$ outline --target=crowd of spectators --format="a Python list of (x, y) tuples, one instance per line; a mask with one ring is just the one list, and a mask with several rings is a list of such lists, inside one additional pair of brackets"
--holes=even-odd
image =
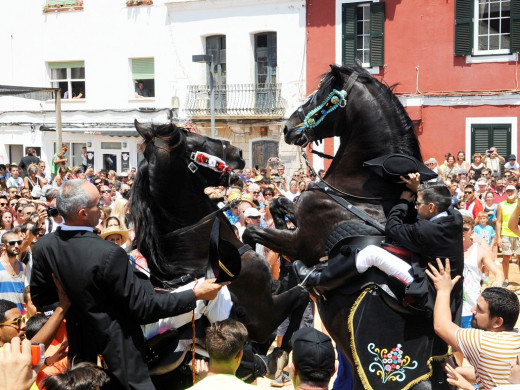
[(491, 250), (494, 261), (502, 261), (502, 267), (505, 279), (503, 283), (504, 288), (509, 285), (509, 266), (510, 260), (518, 264), (520, 252), (520, 238), (507, 227), (512, 212), (517, 204), (519, 185), (520, 168), (516, 156), (512, 154), (504, 158), (494, 145), (482, 154), (478, 152), (467, 158), (464, 152), (460, 150), (456, 155), (445, 153), (445, 159), (440, 165), (435, 158), (428, 158), (424, 164), (440, 175), (433, 181), (442, 181), (450, 188), (454, 207), (471, 216), (475, 222), (475, 226), (473, 238), (480, 244), (486, 246)]
[[(129, 206), (129, 199), (136, 172), (135, 168), (119, 173), (104, 170), (96, 171), (85, 161), (79, 166), (69, 168), (66, 145), (52, 157), (50, 173), (45, 161), (41, 161), (31, 148), (19, 164), (0, 165), (0, 349), (0, 377), (0, 386), (5, 384), (11, 388), (47, 388), (51, 389), (72, 388), (70, 384), (86, 381), (94, 388), (110, 381), (103, 371), (91, 364), (71, 364), (67, 357), (67, 339), (63, 319), (70, 303), (61, 290), (59, 305), (38, 312), (32, 302), (29, 286), (32, 264), (32, 249), (41, 237), (54, 231), (64, 222), (56, 207), (56, 197), (61, 186), (70, 179), (84, 179), (96, 186), (99, 192), (100, 219), (94, 231), (102, 238), (125, 249), (133, 266), (147, 271), (147, 262), (132, 246), (134, 235)], [(464, 250), (470, 254), (474, 249), (483, 284), (488, 283), (490, 270), (498, 286), (507, 287), (509, 283), (509, 262), (520, 256), (520, 241), (518, 228), (511, 229), (509, 221), (517, 216), (520, 168), (515, 156), (501, 157), (496, 147), (490, 147), (483, 156), (476, 152), (469, 161), (463, 151), (453, 155), (448, 152), (440, 165), (435, 158), (428, 158), (424, 163), (440, 176), (433, 181), (442, 181), (450, 188), (453, 206), (464, 214)], [(284, 197), (294, 201), (326, 173), (322, 169), (316, 175), (303, 167), (288, 173), (279, 157), (269, 158), (266, 168), (245, 168), (237, 174), (230, 187), (209, 187), (204, 191), (219, 207), (230, 206), (225, 213), (240, 239), (248, 226), (275, 227), (269, 207), (276, 197)], [(512, 325), (493, 327), (493, 320), (507, 314), (496, 313), (491, 306), (496, 301), (513, 298), (498, 291), (493, 295), (474, 296), (477, 308), (484, 306), (484, 314), (476, 317), (471, 307), (466, 313), (467, 328), (474, 325), (485, 332), (511, 331)], [(291, 287), (291, 262), (282, 255), (257, 244), (256, 250), (271, 266), (273, 278), (285, 288)], [(477, 346), (465, 344), (465, 334), (450, 325), (441, 307), (441, 315), (436, 314), (436, 332), (467, 358), (470, 351), (479, 351)], [(507, 383), (504, 375), (497, 381), (494, 375), (481, 371), (478, 361), (472, 360), (477, 366), (471, 374), (448, 367), (451, 382), (461, 387), (477, 382), (485, 389), (487, 383)], [(210, 374), (232, 374), (241, 358), (242, 334), (222, 370), (217, 363), (209, 367)], [(286, 371), (270, 384), (278, 388), (292, 382), (298, 388), (309, 379), (295, 361), (292, 378)], [(27, 341), (21, 343), (20, 338), (44, 344), (46, 349), (42, 364), (36, 367), (28, 362)], [(430, 274), (438, 290), (449, 295), (448, 282), (441, 277), (442, 268), (439, 263), (439, 271), (432, 269)], [(330, 364), (333, 354), (327, 345), (327, 370), (318, 380), (320, 387), (326, 388), (334, 370)], [(21, 362), (25, 365), (26, 379), (13, 378), (5, 368)], [(309, 343), (327, 343), (326, 336), (313, 333), (299, 333)], [(312, 328), (314, 307), (310, 301), (301, 326)], [(277, 331), (277, 345), (281, 345), (287, 325), (287, 320)], [(502, 272), (492, 265), (502, 259)], [(516, 347), (507, 352), (512, 356), (518, 356)], [(291, 222), (286, 219), (287, 229), (295, 229)], [(517, 318), (517, 309), (507, 316)], [(312, 354), (305, 354), (306, 358), (312, 361)], [(518, 380), (512, 375), (508, 383)], [(205, 388), (203, 380), (198, 388)], [(59, 293), (61, 287), (56, 281)]]

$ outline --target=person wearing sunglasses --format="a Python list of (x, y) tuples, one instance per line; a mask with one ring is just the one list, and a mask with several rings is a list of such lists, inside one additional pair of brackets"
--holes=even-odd
[(92, 231), (99, 222), (100, 212), (99, 206), (100, 196), (98, 189), (89, 182), (76, 179), (65, 182), (58, 193), (57, 207), (65, 222), (55, 233), (44, 235), (33, 248), (33, 264), (30, 288), (32, 300), (38, 309), (58, 301), (58, 297), (54, 288), (52, 273), (58, 280), (72, 303), (67, 315), (67, 330), (69, 342), (69, 357), (75, 356), (78, 360), (96, 362), (98, 355), (102, 355), (113, 376), (114, 386), (119, 388), (154, 388), (144, 357), (144, 345), (143, 334), (140, 324), (150, 323), (159, 319), (191, 312), (196, 306), (196, 300), (213, 300), (223, 286), (210, 279), (198, 283), (194, 289), (166, 294), (155, 294), (150, 281), (139, 279), (129, 262), (127, 253), (120, 247), (102, 239)]
[(26, 326), (24, 317), (21, 314), (19, 307), (13, 302), (7, 299), (0, 299), (0, 348), (6, 343), (8, 343), (15, 337), (24, 338)]
[(3, 234), (1, 239), (2, 255), (0, 255), (0, 298), (7, 299), (15, 303), (21, 313), (23, 310), (23, 293), (25, 285), (26, 268), (24, 264), (18, 260), (20, 255), (23, 241), (19, 234), (10, 231)]
[(466, 185), (464, 188), (464, 192), (465, 210), (472, 214), (473, 218), (477, 219), (478, 215), (483, 209), (484, 207), (482, 203), (475, 195), (475, 187), (472, 185)]
[(101, 201), (103, 206), (108, 206), (113, 208), (113, 202), (112, 198), (111, 189), (107, 186), (103, 185), (100, 187)]

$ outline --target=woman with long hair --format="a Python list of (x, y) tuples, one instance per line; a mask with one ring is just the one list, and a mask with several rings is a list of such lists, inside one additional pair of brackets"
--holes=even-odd
[(27, 175), (24, 179), (24, 188), (29, 190), (31, 193), (35, 186), (39, 186), (40, 188), (44, 185), (40, 182), (40, 177), (37, 176), (37, 175), (39, 171), (38, 165), (33, 163), (28, 166), (27, 171)]
[(14, 226), (13, 223), (13, 215), (11, 211), (6, 209), (5, 209), (1, 211), (0, 216), (0, 230), (3, 232), (7, 231), (12, 230)]
[(455, 161), (455, 157), (451, 154), (447, 157), (446, 164), (447, 165), (443, 165), (440, 170), (441, 178), (442, 176), (443, 180), (447, 180), (448, 175), (457, 175), (458, 173), (459, 168), (456, 166)]
[(482, 170), (486, 167), (482, 161), (482, 155), (479, 153), (475, 153), (472, 160), (471, 167), (475, 172), (474, 179), (477, 180), (480, 178)]
[(121, 199), (117, 199), (114, 204), (114, 206), (111, 213), (111, 216), (114, 216), (118, 218), (121, 224), (121, 229), (125, 229), (127, 228), (125, 222), (125, 216), (127, 213), (127, 206), (128, 200), (123, 198)]
[(62, 184), (67, 180), (68, 170), (66, 167), (62, 166), (60, 166), (58, 170), (58, 173), (54, 179), (53, 186), (57, 188), (61, 187)]
[(457, 158), (456, 165), (459, 169), (459, 171), (463, 169), (467, 171), (468, 173), (471, 166), (471, 164), (467, 161), (465, 159), (465, 152), (463, 151), (459, 151), (457, 154)]

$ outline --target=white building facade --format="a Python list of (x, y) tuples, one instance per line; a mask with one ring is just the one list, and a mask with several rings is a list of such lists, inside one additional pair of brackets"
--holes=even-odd
[[(0, 66), (0, 85), (62, 88), (62, 142), (69, 145), (69, 165), (81, 165), (81, 147), (86, 146), (90, 157), (89, 162), (97, 170), (104, 168), (122, 171), (138, 165), (140, 140), (133, 125), (135, 118), (141, 122), (164, 123), (171, 121), (192, 124), (203, 134), (210, 135), (209, 84), (209, 64), (192, 62), (192, 55), (212, 54), (214, 59), (216, 137), (229, 140), (243, 149), (247, 164), (264, 166), (269, 156), (280, 155), (289, 168), (299, 165), (296, 148), (284, 144), (282, 131), (285, 120), (301, 102), (305, 93), (305, 1), (214, 0), (162, 1), (87, 0), (83, 1), (56, 0), (36, 6), (34, 2), (0, 2), (0, 13), (6, 17), (0, 27), (0, 45), (4, 54)], [(54, 99), (38, 100), (9, 96), (0, 97), (0, 163), (19, 162), (28, 147), (36, 148), (41, 158), (49, 164), (56, 149), (56, 123)], [(140, 80), (142, 89), (136, 89)]]

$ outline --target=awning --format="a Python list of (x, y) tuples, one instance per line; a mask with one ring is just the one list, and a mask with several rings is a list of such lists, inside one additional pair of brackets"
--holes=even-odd
[(23, 98), (39, 100), (43, 101), (48, 100), (54, 99), (54, 94), (59, 88), (41, 87), (42, 88), (36, 87), (12, 86), (4, 85), (0, 85), (0, 96), (6, 96), (15, 95)]
[[(136, 130), (103, 130), (81, 129), (70, 129), (64, 128), (61, 132), (67, 133), (86, 134), (91, 135), (95, 135), (125, 137), (138, 137), (139, 135)], [(51, 128), (46, 126), (41, 126), (39, 131), (51, 132), (55, 132), (56, 130), (55, 128)]]

